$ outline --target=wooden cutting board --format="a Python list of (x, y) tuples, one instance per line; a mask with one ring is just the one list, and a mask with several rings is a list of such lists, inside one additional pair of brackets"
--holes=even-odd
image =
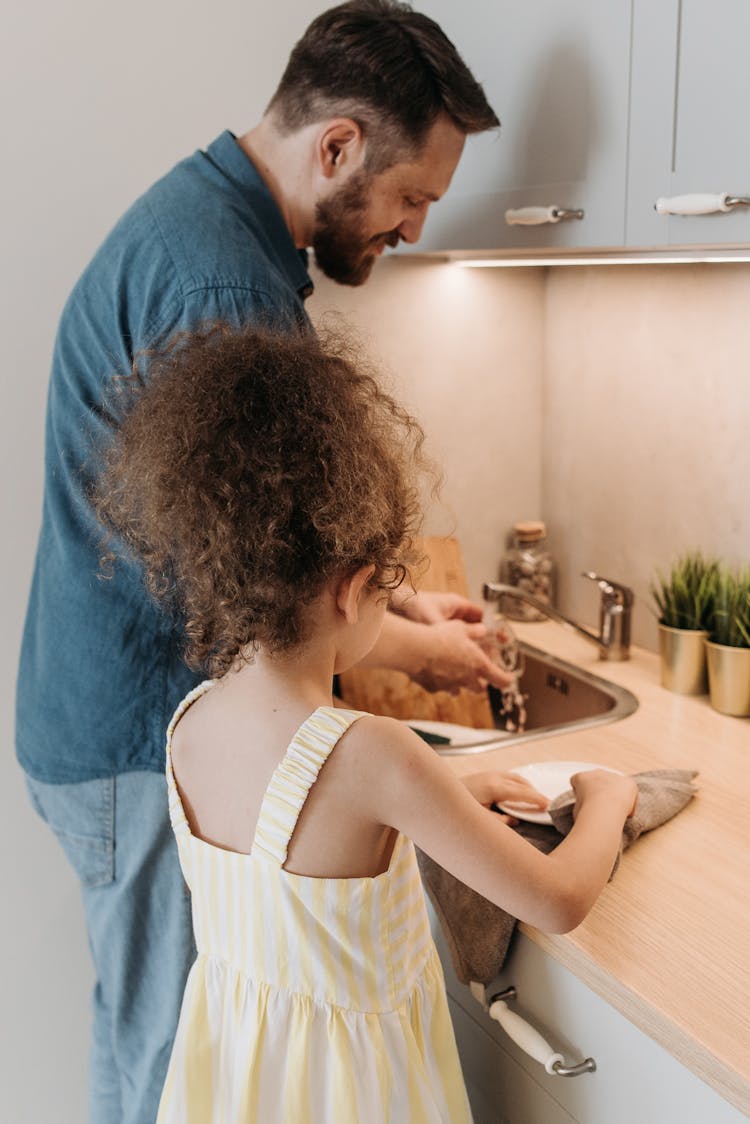
[[(435, 720), (489, 729), (494, 725), (486, 692), (473, 692), (462, 688), (456, 695), (446, 691), (428, 692), (400, 671), (354, 668), (339, 677), (341, 694), (345, 703), (352, 708), (399, 718)], [(454, 592), (468, 597), (465, 569), (459, 543), (455, 538), (425, 537), (420, 544), (429, 560), (429, 566), (416, 583), (421, 590)]]

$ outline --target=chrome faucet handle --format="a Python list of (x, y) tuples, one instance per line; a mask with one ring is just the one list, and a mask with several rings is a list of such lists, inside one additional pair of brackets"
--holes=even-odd
[(632, 589), (620, 583), (601, 576), (592, 571), (583, 571), (582, 576), (591, 580), (597, 583), (602, 593), (607, 600), (613, 600), (624, 607), (632, 607), (634, 596)]
[(633, 591), (628, 587), (590, 571), (585, 571), (581, 575), (597, 583), (601, 592), (600, 611), (600, 639), (606, 652), (605, 658), (627, 659), (629, 655), (630, 639), (631, 610), (634, 599)]

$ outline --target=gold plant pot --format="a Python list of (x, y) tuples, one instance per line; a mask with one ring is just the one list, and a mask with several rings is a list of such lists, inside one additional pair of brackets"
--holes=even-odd
[(696, 695), (705, 694), (708, 689), (706, 669), (706, 653), (705, 642), (709, 632), (702, 630), (676, 629), (659, 623), (659, 644), (661, 659), (661, 682), (664, 687), (676, 693), (687, 695)]
[(750, 648), (733, 647), (714, 643), (706, 640), (705, 644), (707, 655), (710, 701), (713, 708), (724, 714), (741, 717), (750, 715)]

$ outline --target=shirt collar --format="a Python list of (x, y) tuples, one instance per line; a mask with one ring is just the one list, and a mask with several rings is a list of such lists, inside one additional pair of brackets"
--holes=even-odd
[(280, 210), (272, 194), (250, 159), (240, 146), (235, 135), (226, 129), (206, 150), (207, 155), (238, 188), (242, 193), (252, 196), (255, 209), (276, 249), (281, 263), (291, 283), (303, 301), (312, 294), (314, 286), (308, 271), (308, 252), (295, 246)]

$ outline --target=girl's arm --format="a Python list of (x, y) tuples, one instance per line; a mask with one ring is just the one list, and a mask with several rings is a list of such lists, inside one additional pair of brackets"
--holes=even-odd
[(392, 719), (369, 717), (358, 723), (360, 737), (368, 739), (366, 781), (362, 794), (365, 814), (398, 829), (454, 876), (514, 916), (549, 932), (565, 932), (577, 926), (588, 913), (611, 873), (619, 847), (623, 823), (634, 808), (637, 790), (633, 779), (598, 770), (577, 774), (572, 781), (577, 800), (574, 826), (569, 834), (549, 856), (539, 852), (484, 805), (488, 798), (507, 800), (507, 775), (485, 773), (477, 797), (415, 733)]

